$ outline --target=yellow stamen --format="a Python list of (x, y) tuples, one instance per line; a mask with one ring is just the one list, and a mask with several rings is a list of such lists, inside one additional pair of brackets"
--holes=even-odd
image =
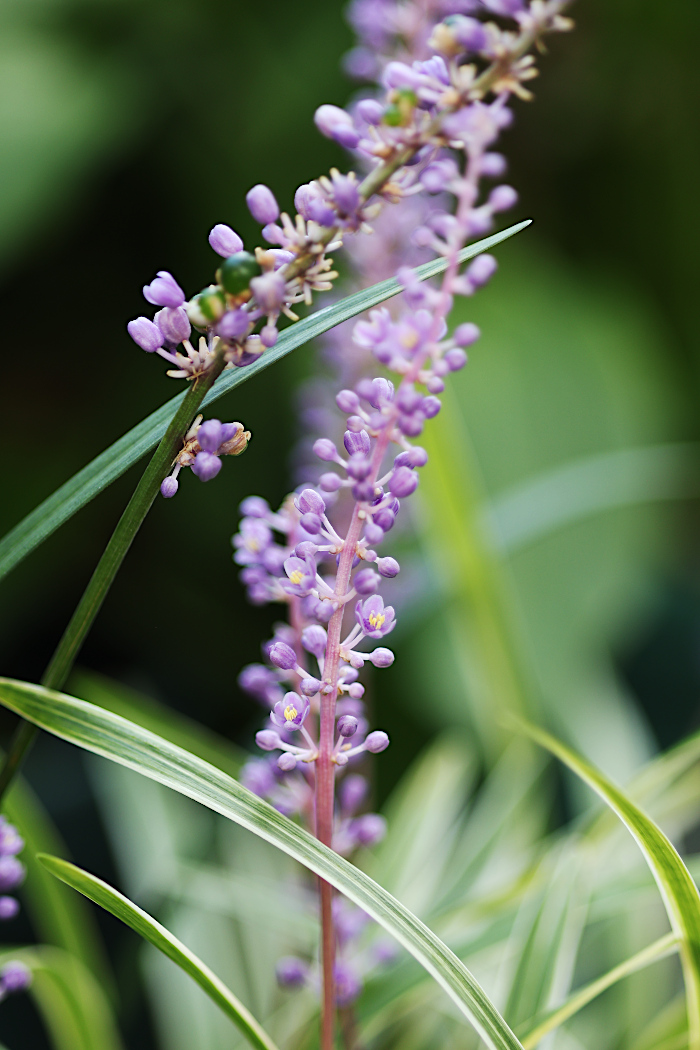
[(373, 629), (380, 629), (385, 621), (386, 617), (383, 613), (371, 613), (369, 617), (369, 622)]
[(292, 721), (296, 718), (298, 714), (297, 710), (294, 706), (290, 704), (285, 709), (284, 713), (286, 721)]
[(303, 578), (303, 573), (300, 569), (296, 569), (291, 573), (289, 577), (290, 581), (295, 585), (300, 584)]

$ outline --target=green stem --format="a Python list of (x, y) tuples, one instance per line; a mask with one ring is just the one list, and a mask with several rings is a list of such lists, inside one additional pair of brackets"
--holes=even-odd
[[(44, 687), (60, 690), (67, 680), (77, 656), (135, 536), (159, 492), (160, 485), (182, 446), (183, 439), (205, 396), (224, 368), (223, 355), (218, 355), (206, 373), (193, 382), (150, 461), (116, 527), (99, 561), (76, 609), (61, 638), (41, 681)], [(16, 730), (0, 773), (0, 801), (11, 783), (36, 737), (38, 728), (22, 720)]]

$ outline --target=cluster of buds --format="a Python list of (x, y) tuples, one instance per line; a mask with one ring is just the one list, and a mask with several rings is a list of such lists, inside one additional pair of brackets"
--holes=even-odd
[(202, 422), (203, 417), (199, 415), (185, 436), (182, 448), (177, 455), (172, 467), (172, 473), (161, 483), (161, 494), (168, 499), (175, 495), (179, 487), (178, 476), (183, 467), (190, 467), (199, 480), (205, 482), (215, 478), (221, 469), (221, 456), (239, 456), (246, 448), (252, 435), (238, 422), (223, 423), (215, 418)]

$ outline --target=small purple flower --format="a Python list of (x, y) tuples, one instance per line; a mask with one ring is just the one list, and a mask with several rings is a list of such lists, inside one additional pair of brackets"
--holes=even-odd
[(127, 326), (127, 331), (130, 336), (138, 346), (147, 352), (152, 353), (161, 348), (164, 342), (164, 338), (160, 328), (146, 317), (142, 316), (129, 322)]
[(286, 592), (302, 597), (309, 595), (316, 587), (316, 566), (313, 558), (303, 559), (293, 556), (284, 561), (284, 568), (289, 581), (285, 587)]
[(279, 215), (279, 207), (271, 190), (263, 184), (257, 184), (246, 194), (246, 203), (253, 217), (263, 226), (275, 222)]
[(301, 727), (308, 713), (310, 706), (308, 698), (300, 696), (294, 692), (287, 692), (281, 701), (276, 703), (270, 716), (273, 723), (288, 731), (296, 730)]
[(384, 731), (374, 731), (367, 736), (365, 743), (365, 749), (373, 753), (379, 753), (385, 750), (389, 745), (389, 737)]
[(381, 595), (372, 595), (363, 602), (359, 600), (356, 606), (356, 618), (365, 635), (375, 638), (379, 638), (389, 633), (395, 627), (395, 615), (393, 607), (384, 605)]
[(269, 661), (281, 669), (288, 670), (294, 669), (297, 663), (296, 656), (294, 649), (285, 642), (276, 641), (269, 647), (268, 654)]
[(249, 313), (242, 308), (226, 312), (218, 323), (216, 329), (217, 334), (222, 338), (226, 340), (235, 340), (247, 334), (250, 328), (251, 322)]
[(157, 276), (150, 284), (143, 287), (143, 295), (149, 303), (157, 306), (175, 308), (182, 306), (185, 301), (185, 294), (170, 273), (166, 271), (159, 271)]
[(222, 423), (217, 419), (209, 419), (200, 426), (197, 432), (197, 440), (202, 450), (209, 453), (216, 453), (219, 447), (225, 439), (223, 438), (224, 430)]
[(23, 850), (25, 843), (14, 825), (10, 824), (5, 817), (0, 816), (0, 855), (15, 855)]
[(228, 226), (224, 224), (217, 224), (211, 230), (209, 236), (209, 243), (216, 253), (225, 258), (237, 253), (243, 249), (244, 245), (242, 240), (238, 234)]
[(206, 451), (200, 451), (196, 456), (192, 468), (193, 473), (203, 482), (207, 482), (217, 476), (221, 468), (221, 461), (216, 455)]

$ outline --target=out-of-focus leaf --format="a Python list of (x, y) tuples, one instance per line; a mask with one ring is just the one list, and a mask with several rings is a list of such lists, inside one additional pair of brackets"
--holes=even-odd
[(539, 728), (519, 722), (520, 727), (529, 737), (556, 756), (601, 797), (626, 826), (638, 844), (654, 876), (675, 935), (679, 941), (685, 981), (688, 1013), (689, 1045), (693, 1050), (700, 1046), (700, 894), (685, 865), (671, 843), (658, 826), (598, 770), (565, 745)]
[[(180, 394), (155, 411), (96, 458), (32, 511), (0, 541), (0, 579), (67, 520), (128, 469), (160, 441), (184, 396)], [(328, 330), (399, 293), (403, 288), (396, 279), (390, 279), (341, 300), (312, 314), (282, 331), (274, 347), (266, 351), (259, 360), (244, 368), (228, 370), (221, 375), (203, 401), (204, 408), (270, 366), (295, 349), (316, 338)], [(512, 236), (527, 226), (531, 220), (527, 220), (464, 248), (459, 257), (463, 261)], [(437, 259), (415, 269), (421, 279), (427, 279), (442, 271), (446, 265), (445, 259)]]
[(115, 916), (152, 944), (192, 977), (212, 1000), (220, 1007), (246, 1036), (249, 1042), (260, 1050), (277, 1050), (273, 1041), (246, 1008), (226, 986), (204, 963), (157, 921), (123, 895), (98, 878), (70, 863), (59, 858), (41, 854), (38, 859), (55, 876)]
[(221, 771), (137, 725), (83, 701), (32, 684), (0, 679), (0, 702), (34, 724), (89, 751), (124, 765), (185, 795), (238, 823), (283, 851), (336, 887), (394, 936), (438, 982), (489, 1045), (500, 1050), (520, 1050), (520, 1043), (476, 980), (454, 953), (403, 905), (364, 874)]
[(564, 1004), (548, 1013), (533, 1025), (528, 1025), (521, 1037), (525, 1050), (531, 1050), (549, 1033), (573, 1016), (606, 990), (624, 978), (677, 951), (679, 942), (675, 934), (670, 933), (655, 942), (571, 995)]
[(641, 503), (692, 498), (700, 495), (700, 446), (691, 442), (613, 451), (571, 462), (497, 494), (487, 508), (487, 524), (497, 548), (510, 553), (564, 526), (602, 512)]
[(63, 950), (50, 946), (41, 945), (27, 948), (4, 950), (0, 953), (0, 965), (15, 959), (23, 962), (32, 972), (32, 983), (30, 989), (52, 1041), (55, 1050), (123, 1050), (121, 1039), (108, 1002), (95, 976), (76, 958)]

